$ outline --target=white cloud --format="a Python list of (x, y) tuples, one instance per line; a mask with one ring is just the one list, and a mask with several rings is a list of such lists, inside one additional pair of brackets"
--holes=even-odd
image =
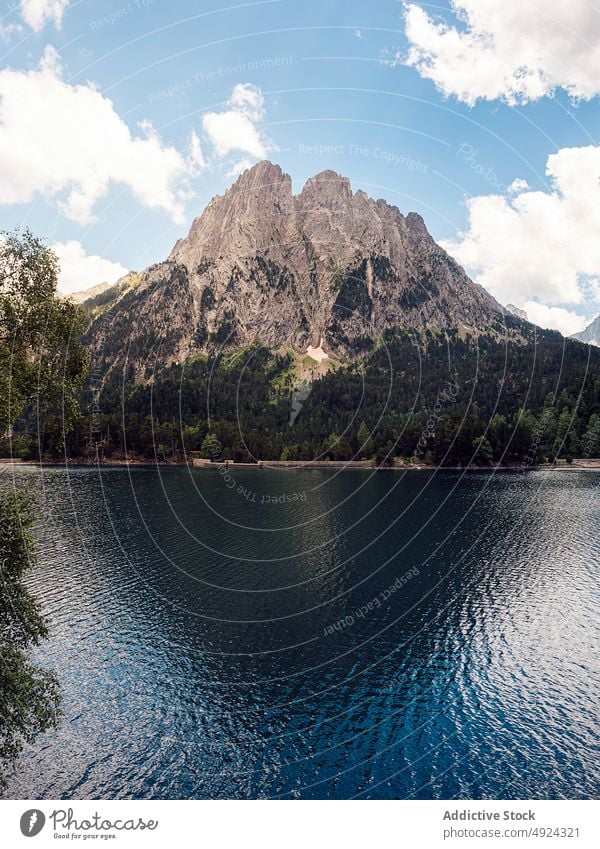
[(200, 140), (195, 131), (192, 131), (190, 145), (190, 160), (201, 170), (205, 168), (206, 164), (202, 150)]
[(548, 157), (546, 171), (552, 186), (550, 191), (515, 190), (510, 196), (495, 194), (475, 197), (468, 200), (469, 225), (467, 231), (444, 244), (447, 250), (475, 273), (475, 278), (503, 303), (511, 301), (519, 306), (532, 297), (550, 304), (580, 304), (590, 286), (588, 278), (598, 278), (600, 272), (600, 145), (576, 148), (564, 148)]
[(4, 24), (0, 23), (0, 39), (4, 41), (9, 41), (12, 37), (14, 35), (22, 31), (23, 28), (18, 24), (14, 23)]
[(587, 298), (600, 304), (600, 277), (589, 277), (584, 282), (583, 286), (586, 298)]
[(20, 4), (22, 17), (31, 28), (36, 32), (41, 31), (47, 21), (53, 21), (57, 29), (61, 28), (63, 14), (66, 8), (69, 4), (70, 0), (21, 0)]
[(92, 221), (95, 202), (107, 194), (114, 183), (128, 186), (137, 200), (146, 207), (166, 212), (178, 223), (183, 223), (184, 202), (190, 195), (188, 179), (196, 174), (201, 163), (199, 145), (192, 145), (192, 159), (185, 158), (174, 148), (166, 144), (147, 122), (140, 125), (142, 136), (134, 136), (115, 110), (114, 105), (91, 84), (73, 85), (64, 82), (59, 57), (53, 47), (47, 47), (38, 69), (28, 71), (0, 70), (0, 203), (28, 203), (39, 192), (50, 198), (56, 198), (66, 216), (82, 224)]
[(259, 88), (247, 83), (236, 85), (227, 104), (229, 108), (225, 111), (207, 113), (203, 118), (203, 128), (213, 146), (217, 157), (222, 159), (235, 150), (259, 159), (266, 157), (268, 151), (274, 149), (272, 143), (264, 137), (257, 125), (264, 116), (264, 99)]
[(565, 336), (569, 336), (582, 330), (588, 325), (589, 320), (573, 311), (558, 307), (552, 307), (532, 301), (527, 301), (524, 306), (529, 320), (540, 327), (550, 329), (557, 330)]
[(244, 158), (233, 165), (230, 170), (226, 172), (226, 177), (237, 177), (241, 174), (246, 170), (252, 167), (253, 161), (247, 158)]
[[(593, 301), (599, 294), (600, 258), (600, 146), (565, 148), (548, 157), (546, 171), (551, 183), (550, 191), (532, 191), (520, 178), (513, 182), (507, 195), (494, 194), (474, 197), (467, 202), (469, 218), (467, 231), (443, 243), (446, 250), (471, 271), (475, 280), (484, 286), (502, 303), (512, 303), (526, 309), (532, 320), (537, 322), (529, 303), (537, 302), (538, 306), (577, 305)], [(548, 321), (552, 316), (565, 325), (581, 317), (570, 318), (558, 312), (537, 312), (538, 317)]]
[(516, 178), (510, 185), (507, 190), (510, 194), (516, 194), (528, 190), (529, 188), (527, 181), (521, 178)]
[(51, 247), (58, 257), (60, 264), (60, 271), (58, 285), (58, 290), (63, 294), (69, 294), (82, 291), (92, 286), (102, 283), (112, 284), (127, 273), (128, 269), (117, 262), (113, 262), (96, 255), (87, 255), (82, 245), (79, 241), (72, 240), (65, 243), (56, 243)]
[(249, 83), (235, 85), (229, 100), (229, 104), (233, 109), (238, 110), (254, 121), (260, 121), (264, 115), (264, 98), (260, 89)]
[[(65, 216), (83, 225), (91, 223), (95, 205), (116, 184), (127, 186), (142, 205), (168, 213), (177, 224), (183, 223), (185, 202), (193, 195), (189, 181), (205, 171), (211, 163), (205, 156), (201, 139), (195, 131), (191, 133), (188, 153), (184, 155), (164, 141), (148, 121), (139, 122), (139, 135), (134, 136), (115, 110), (113, 103), (91, 84), (72, 85), (64, 81), (60, 59), (53, 47), (47, 47), (38, 68), (30, 71), (0, 70), (0, 204), (30, 203), (38, 193), (55, 200)], [(229, 175), (236, 176), (253, 164), (249, 157), (264, 158), (274, 146), (262, 134), (257, 125), (264, 116), (264, 99), (259, 88), (247, 83), (234, 86), (225, 111), (208, 113), (203, 119), (204, 141), (212, 146), (212, 164), (234, 154), (246, 154), (230, 168)]]
[(203, 123), (204, 129), (214, 146), (217, 156), (222, 157), (227, 156), (231, 151), (238, 150), (248, 153), (255, 157), (260, 158), (266, 156), (266, 148), (261, 138), (260, 133), (247, 116), (240, 112), (231, 110), (223, 113), (210, 113), (204, 116)]
[(600, 13), (596, 5), (585, 0), (546, 0), (542, 2), (499, 0), (450, 0), (459, 25), (454, 26), (430, 15), (416, 3), (407, 3), (405, 9), (405, 28), (410, 47), (405, 63), (416, 68), (422, 76), (432, 80), (445, 95), (452, 95), (471, 105), (479, 99), (504, 99), (510, 103), (533, 101), (563, 87), (574, 98), (590, 98), (600, 93)]

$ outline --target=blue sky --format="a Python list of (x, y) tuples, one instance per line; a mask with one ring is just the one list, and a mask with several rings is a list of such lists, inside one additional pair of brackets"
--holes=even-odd
[(27, 0), (4, 5), (0, 28), (0, 228), (27, 226), (60, 248), (64, 289), (80, 288), (126, 269), (140, 269), (164, 257), (213, 195), (224, 191), (241, 168), (267, 156), (291, 175), (297, 191), (311, 174), (330, 168), (350, 177), (354, 187), (423, 215), (430, 230), (499, 300), (524, 306), (537, 322), (574, 333), (600, 312), (600, 250), (598, 246), (600, 93), (600, 16), (581, 0), (553, 0), (544, 4), (544, 16), (526, 0), (456, 0), (456, 4), (295, 0), (233, 4), (155, 0)]

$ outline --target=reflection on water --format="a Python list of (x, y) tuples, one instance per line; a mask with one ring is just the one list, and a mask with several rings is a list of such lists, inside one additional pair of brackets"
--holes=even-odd
[(160, 469), (20, 469), (3, 473), (38, 491), (47, 518), (38, 527), (40, 561), (30, 581), (51, 619), (51, 638), (36, 652), (40, 661), (58, 670), (63, 690), (64, 718), (59, 730), (40, 736), (24, 754), (10, 780), (6, 796), (24, 798), (264, 798), (581, 798), (599, 793), (596, 742), (598, 632), (595, 603), (600, 533), (597, 475), (581, 471), (486, 474), (234, 470), (228, 480), (214, 470)]

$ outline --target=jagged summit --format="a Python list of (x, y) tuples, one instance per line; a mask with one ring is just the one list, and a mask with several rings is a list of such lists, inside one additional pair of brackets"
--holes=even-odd
[(326, 199), (334, 197), (338, 195), (346, 197), (352, 197), (352, 190), (349, 178), (341, 175), (331, 170), (324, 170), (307, 180), (300, 194), (305, 197), (318, 198), (322, 197)]
[(129, 342), (130, 360), (137, 376), (145, 375), (158, 354), (160, 362), (180, 361), (195, 353), (248, 344), (256, 340), (270, 346), (288, 345), (302, 352), (319, 339), (330, 356), (353, 356), (367, 349), (387, 328), (396, 326), (421, 329), (429, 327), (483, 330), (503, 313), (503, 308), (484, 290), (469, 279), (462, 268), (432, 239), (421, 216), (411, 212), (405, 215), (384, 200), (373, 200), (363, 191), (353, 192), (349, 179), (329, 169), (309, 178), (299, 194), (293, 195), (291, 178), (277, 165), (264, 160), (242, 173), (225, 194), (215, 197), (192, 224), (187, 236), (176, 243), (167, 261), (146, 269), (137, 288), (127, 292), (111, 307), (109, 323), (91, 329), (92, 346), (113, 365), (125, 357), (120, 352)]
[(582, 331), (572, 335), (572, 338), (582, 342), (596, 346), (600, 346), (600, 314)]

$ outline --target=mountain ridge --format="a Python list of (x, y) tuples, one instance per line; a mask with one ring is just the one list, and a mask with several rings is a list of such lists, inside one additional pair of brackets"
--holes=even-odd
[(482, 287), (470, 280), (460, 265), (432, 239), (421, 216), (413, 212), (403, 215), (399, 209), (360, 190), (353, 192), (349, 178), (327, 170), (308, 179), (300, 193), (293, 195), (291, 178), (279, 166), (264, 160), (242, 174), (224, 194), (215, 196), (193, 222), (187, 235), (177, 241), (167, 259), (144, 270), (136, 287), (120, 293), (109, 306), (110, 322), (101, 314), (93, 323), (87, 338), (95, 356), (110, 370), (127, 362), (129, 371), (138, 379), (147, 379), (156, 366), (183, 361), (192, 355), (259, 342), (270, 347), (289, 346), (300, 352), (319, 346), (333, 359), (352, 358), (371, 348), (375, 340), (392, 327), (420, 330), (430, 328), (455, 329), (476, 335), (502, 320), (507, 312)]
[(584, 330), (578, 333), (572, 334), (571, 338), (584, 343), (600, 347), (600, 315), (598, 315)]

